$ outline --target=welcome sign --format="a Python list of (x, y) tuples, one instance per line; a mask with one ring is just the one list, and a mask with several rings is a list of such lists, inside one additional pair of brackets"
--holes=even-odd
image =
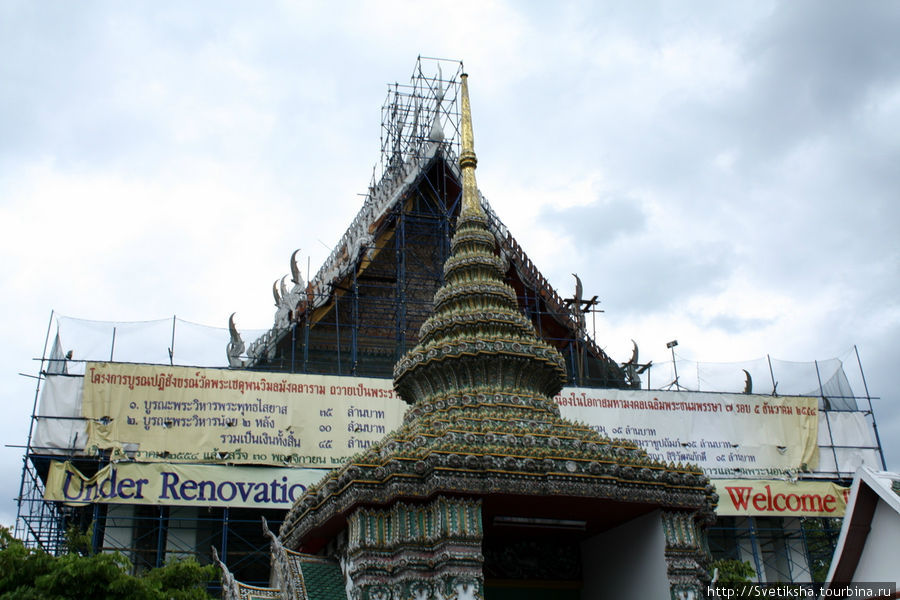
[(719, 516), (843, 517), (851, 489), (830, 482), (808, 481), (793, 482), (781, 480), (712, 480), (720, 499), (716, 511)]
[(321, 470), (274, 467), (169, 464), (165, 463), (112, 463), (99, 470), (93, 477), (87, 477), (68, 462), (52, 461), (45, 488), (44, 499), (74, 505), (84, 505), (90, 503), (221, 507), (240, 507), (286, 509), (311, 485), (319, 481), (325, 473)]

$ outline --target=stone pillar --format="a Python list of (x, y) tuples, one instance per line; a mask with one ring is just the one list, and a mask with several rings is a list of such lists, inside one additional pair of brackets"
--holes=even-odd
[(705, 534), (695, 512), (663, 511), (661, 515), (666, 541), (665, 556), (672, 600), (700, 600), (705, 597), (706, 590), (709, 579), (708, 571), (709, 557)]
[(480, 500), (438, 497), (427, 504), (408, 504), (397, 502), (385, 509), (359, 508), (349, 516), (347, 530), (347, 546), (341, 558), (349, 600), (484, 600), (481, 545), (483, 536)]

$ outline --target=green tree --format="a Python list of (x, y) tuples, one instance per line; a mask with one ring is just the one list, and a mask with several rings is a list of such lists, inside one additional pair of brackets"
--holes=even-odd
[(811, 572), (812, 581), (821, 583), (825, 581), (840, 532), (842, 520), (838, 518), (804, 518), (801, 522), (802, 529), (806, 544)]
[(749, 562), (730, 559), (719, 559), (710, 564), (709, 570), (711, 579), (718, 569), (715, 586), (720, 589), (728, 589), (740, 594), (743, 592), (746, 583), (750, 582), (755, 575), (755, 571)]
[(717, 583), (728, 584), (750, 582), (755, 575), (755, 571), (749, 562), (730, 559), (720, 559), (710, 564), (710, 577), (718, 568), (718, 574)]
[(206, 600), (210, 597), (206, 591), (206, 584), (210, 581), (218, 580), (220, 576), (219, 570), (213, 565), (202, 566), (192, 558), (173, 561), (162, 567), (151, 570), (144, 575), (144, 579), (158, 585), (164, 593), (167, 600)]
[(66, 529), (65, 540), (66, 549), (68, 553), (75, 553), (86, 556), (91, 554), (91, 542), (94, 525), (93, 521), (84, 532), (73, 524)]
[(193, 559), (177, 561), (139, 576), (130, 575), (131, 562), (119, 553), (105, 553), (87, 556), (80, 554), (84, 547), (77, 535), (72, 534), (68, 554), (56, 557), (39, 550), (26, 548), (22, 542), (14, 538), (7, 529), (0, 526), (0, 600), (82, 600), (86, 598), (101, 600), (208, 600), (212, 597), (206, 592), (206, 583), (217, 578), (217, 570), (212, 566), (201, 566)]

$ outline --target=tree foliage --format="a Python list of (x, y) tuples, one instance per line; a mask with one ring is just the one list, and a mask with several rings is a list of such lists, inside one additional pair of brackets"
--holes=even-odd
[(710, 576), (712, 577), (717, 568), (718, 571), (717, 583), (722, 584), (738, 584), (748, 582), (756, 575), (755, 571), (749, 562), (730, 559), (721, 559), (713, 562), (710, 566)]
[(86, 555), (82, 538), (72, 532), (68, 554), (56, 557), (39, 550), (26, 548), (23, 542), (14, 538), (6, 528), (0, 526), (0, 600), (81, 600), (87, 598), (102, 600), (208, 600), (213, 597), (206, 592), (206, 583), (219, 577), (214, 566), (202, 566), (193, 559), (176, 561), (138, 576), (131, 575), (131, 562), (120, 553)]
[(841, 528), (842, 520), (837, 518), (804, 518), (802, 522), (802, 530), (804, 535), (809, 556), (811, 575), (814, 582), (824, 582), (828, 573)]

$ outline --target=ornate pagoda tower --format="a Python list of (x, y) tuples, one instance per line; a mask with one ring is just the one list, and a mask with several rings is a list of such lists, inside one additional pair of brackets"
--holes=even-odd
[(590, 427), (562, 419), (553, 398), (563, 386), (566, 365), (557, 350), (540, 339), (530, 321), (519, 311), (514, 290), (502, 280), (508, 266), (498, 252), (479, 198), (467, 76), (462, 74), (462, 150), (460, 156), (463, 202), (444, 269), (445, 283), (434, 296), (434, 314), (421, 326), (419, 344), (394, 365), (394, 388), (410, 406), (400, 428), (332, 472), (293, 505), (273, 546), (273, 598), (330, 598), (303, 579), (304, 563), (330, 560), (341, 567), (346, 597), (350, 600), (655, 597), (701, 598), (706, 569), (705, 526), (711, 522), (717, 497), (698, 467), (657, 463), (634, 443), (602, 437)]

